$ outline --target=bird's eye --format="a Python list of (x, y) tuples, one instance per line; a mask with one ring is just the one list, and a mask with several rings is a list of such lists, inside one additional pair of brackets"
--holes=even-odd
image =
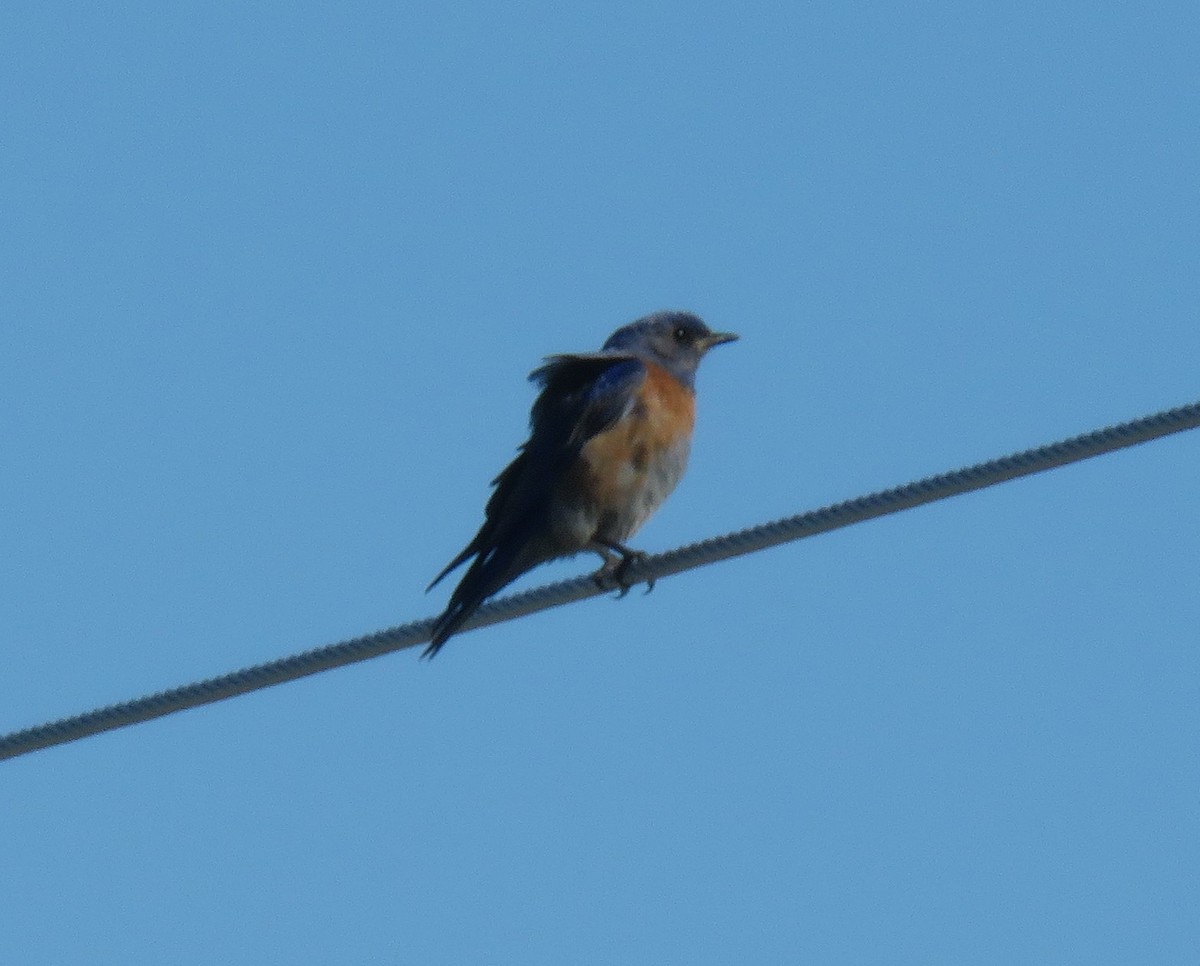
[(679, 326), (674, 329), (673, 334), (674, 339), (678, 342), (685, 342), (688, 334), (686, 328), (682, 326)]

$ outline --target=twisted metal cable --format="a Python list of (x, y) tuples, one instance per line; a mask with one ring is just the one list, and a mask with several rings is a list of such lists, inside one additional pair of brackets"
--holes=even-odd
[[(715, 562), (750, 553), (1069, 464), (1200, 426), (1200, 401), (1068, 439), (690, 545), (632, 561), (625, 577), (635, 583), (658, 579)], [(125, 702), (0, 736), (0, 761), (275, 685), (428, 642), (434, 619), (428, 618)], [(462, 626), (465, 631), (519, 618), (543, 610), (607, 593), (588, 575), (500, 598), (486, 604)]]

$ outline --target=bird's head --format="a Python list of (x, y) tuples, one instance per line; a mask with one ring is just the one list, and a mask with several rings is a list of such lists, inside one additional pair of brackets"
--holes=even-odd
[(712, 331), (696, 314), (680, 311), (661, 311), (644, 317), (615, 331), (603, 346), (604, 351), (626, 353), (660, 365), (687, 386), (693, 386), (696, 371), (702, 358), (712, 347), (737, 340), (738, 336), (732, 333)]

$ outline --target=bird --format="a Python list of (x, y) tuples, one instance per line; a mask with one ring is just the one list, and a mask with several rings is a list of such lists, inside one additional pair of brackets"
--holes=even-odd
[(432, 658), (484, 601), (528, 571), (545, 562), (587, 551), (597, 553), (604, 563), (594, 576), (601, 588), (629, 590), (624, 574), (630, 563), (646, 555), (625, 544), (676, 487), (686, 468), (694, 425), (696, 372), (703, 357), (713, 347), (738, 340), (736, 333), (712, 331), (697, 315), (686, 311), (658, 311), (615, 330), (599, 351), (551, 355), (528, 377), (540, 390), (530, 410), (530, 436), (511, 463), (493, 480), (484, 522), (473, 539), (432, 581), (427, 592), (464, 563), (471, 562), (432, 629), (431, 640), (421, 657)]

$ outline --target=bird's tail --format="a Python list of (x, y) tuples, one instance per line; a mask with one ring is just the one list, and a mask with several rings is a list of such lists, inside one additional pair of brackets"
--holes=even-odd
[(430, 643), (422, 654), (422, 658), (432, 658), (452, 635), (456, 633), (486, 599), (496, 593), (539, 561), (524, 561), (524, 555), (518, 547), (495, 546), (477, 554), (452, 594), (447, 608), (435, 621)]

